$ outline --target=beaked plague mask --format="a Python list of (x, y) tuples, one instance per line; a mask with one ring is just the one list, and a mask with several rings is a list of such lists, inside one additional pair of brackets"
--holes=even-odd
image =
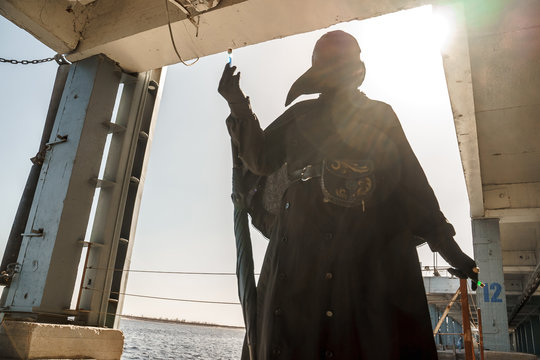
[(301, 95), (320, 93), (326, 93), (349, 88), (356, 89), (362, 84), (365, 76), (365, 66), (360, 57), (361, 50), (357, 41), (352, 35), (340, 30), (337, 30), (326, 33), (316, 42), (312, 57), (312, 66), (294, 82), (287, 96), (285, 106), (287, 106)]

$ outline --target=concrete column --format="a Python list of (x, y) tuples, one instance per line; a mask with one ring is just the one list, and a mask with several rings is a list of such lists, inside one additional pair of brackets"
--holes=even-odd
[(479, 279), (487, 285), (483, 288), (478, 288), (477, 293), (477, 304), (482, 310), (482, 320), (484, 339), (484, 345), (485, 349), (501, 351), (510, 351), (510, 345), (508, 331), (508, 322), (503, 270), (502, 265), (502, 256), (499, 225), (499, 219), (472, 219), (473, 242), (475, 259), (480, 269)]

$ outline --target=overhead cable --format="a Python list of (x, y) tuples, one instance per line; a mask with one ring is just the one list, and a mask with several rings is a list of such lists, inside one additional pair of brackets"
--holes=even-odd
[[(237, 274), (233, 272), (199, 272), (177, 271), (155, 270), (144, 270), (134, 269), (136, 270), (128, 269), (114, 269), (100, 268), (96, 268), (89, 266), (91, 267), (87, 267), (88, 270), (105, 271), (123, 272), (138, 273), (146, 273), (167, 274), (190, 275), (200, 275), (223, 276), (234, 276)], [(257, 273), (256, 275), (261, 275)]]
[[(122, 292), (112, 292), (111, 290), (110, 294), (115, 295), (120, 295), (133, 297), (146, 298), (160, 300), (176, 301), (180, 302), (201, 303), (209, 304), (232, 305), (240, 305), (240, 303), (238, 302), (213, 301), (209, 300), (184, 299), (180, 298), (161, 297), (155, 296), (137, 294), (133, 294)], [(84, 290), (97, 291), (95, 292), (105, 293), (105, 291), (99, 289), (88, 287), (83, 287)]]
[(173, 36), (170, 18), (169, 11), (169, 3), (168, 5), (169, 0), (164, 0), (165, 2), (167, 18), (167, 22), (170, 38), (175, 52), (181, 63), (185, 65), (186, 66), (191, 66), (198, 62), (199, 58), (198, 56), (192, 63), (187, 63), (185, 62), (177, 49), (175, 41)]

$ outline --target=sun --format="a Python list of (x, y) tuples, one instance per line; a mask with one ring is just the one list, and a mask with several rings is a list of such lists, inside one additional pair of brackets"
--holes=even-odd
[(430, 34), (431, 39), (432, 43), (436, 45), (441, 51), (448, 45), (449, 41), (453, 35), (452, 29), (454, 28), (453, 24), (455, 19), (455, 14), (451, 11), (450, 7), (432, 7), (431, 16), (429, 22), (432, 30)]

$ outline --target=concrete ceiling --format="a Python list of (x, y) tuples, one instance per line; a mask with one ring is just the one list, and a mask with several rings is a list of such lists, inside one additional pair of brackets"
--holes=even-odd
[[(509, 314), (538, 265), (540, 257), (540, 14), (540, 2), (536, 0), (486, 0), (482, 1), (468, 1), (440, 7), (441, 11), (448, 10), (454, 14), (458, 31), (454, 40), (443, 52), (443, 59), (470, 202), (472, 218), (499, 218), (504, 271)], [(539, 313), (538, 298), (533, 298), (521, 313)], [(516, 325), (523, 318), (516, 318), (511, 324)]]
[[(472, 218), (500, 217), (504, 268), (509, 297), (519, 296), (540, 258), (540, 0), (484, 0), (457, 2), (430, 0), (331, 1), (319, 0), (294, 1), (278, 0), (223, 0), (214, 9), (188, 17), (179, 7), (169, 2), (170, 23), (177, 47), (183, 58), (187, 60), (253, 44), (326, 27), (339, 22), (367, 18), (432, 3), (435, 10), (452, 15), (454, 35), (442, 53), (449, 94), (469, 197)], [(165, 0), (0, 0), (0, 14), (32, 34), (49, 47), (75, 61), (100, 53), (116, 61), (127, 72), (140, 72), (179, 62), (170, 40)]]
[[(101, 53), (116, 61), (125, 71), (140, 72), (180, 62), (173, 48), (169, 34), (165, 0), (88, 0), (84, 1), (66, 0), (1, 0), (0, 5), (0, 14), (9, 19), (32, 34), (42, 42), (59, 53), (68, 54), (68, 59), (74, 61)], [(332, 1), (318, 0), (300, 1), (278, 0), (222, 0), (216, 8), (189, 18), (170, 0), (168, 7), (172, 30), (177, 47), (183, 59), (187, 60), (270, 40), (327, 27), (336, 23), (358, 19), (363, 19), (428, 4), (429, 0)]]

